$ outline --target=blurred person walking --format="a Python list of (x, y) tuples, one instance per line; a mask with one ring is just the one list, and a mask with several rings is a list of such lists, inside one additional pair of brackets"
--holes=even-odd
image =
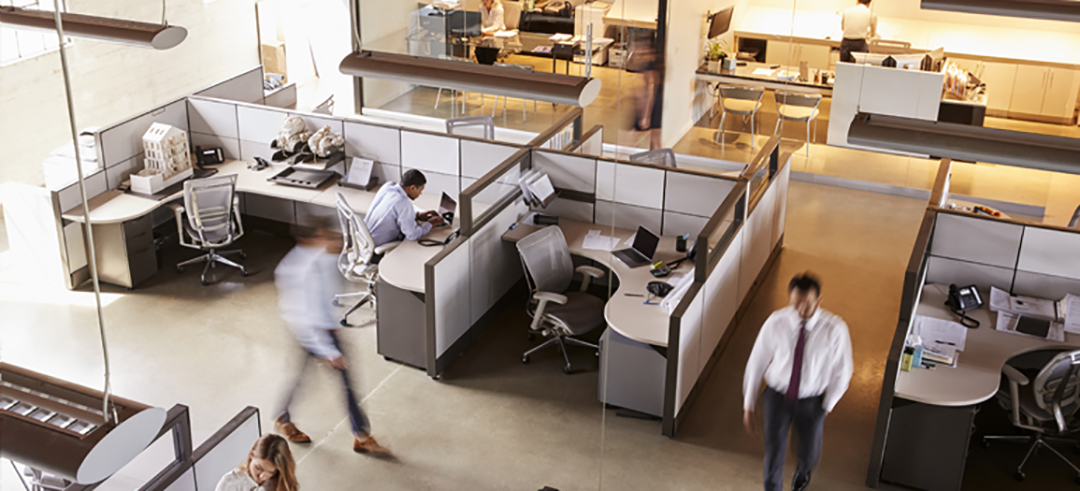
[(790, 429), (793, 424), (798, 441), (797, 459), (798, 463), (791, 490), (801, 491), (807, 488), (812, 470), (820, 459), (825, 418), (833, 409), (848, 388), (853, 369), (851, 340), (847, 326), (841, 318), (820, 308), (821, 284), (812, 274), (805, 273), (796, 276), (788, 283), (789, 306), (774, 312), (762, 326), (748, 361), (744, 377), (744, 427), (752, 435), (756, 427), (755, 405), (763, 378), (766, 386), (761, 394), (765, 434), (764, 489), (768, 491), (782, 491), (784, 464)]
[(348, 372), (348, 362), (343, 353), (337, 333), (338, 325), (331, 308), (332, 287), (340, 281), (335, 261), (342, 248), (341, 236), (329, 229), (329, 219), (320, 218), (315, 226), (302, 228), (297, 235), (297, 244), (282, 260), (275, 271), (275, 281), (279, 296), (279, 311), (299, 345), (304, 351), (304, 358), (295, 382), (289, 391), (283, 405), (283, 411), (275, 420), (275, 430), (293, 443), (308, 443), (312, 440), (291, 422), (289, 408), (309, 366), (321, 361), (336, 370), (342, 379), (353, 437), (353, 450), (358, 453), (366, 453), (376, 456), (389, 456), (391, 451), (380, 445), (370, 433), (370, 422), (360, 406)]

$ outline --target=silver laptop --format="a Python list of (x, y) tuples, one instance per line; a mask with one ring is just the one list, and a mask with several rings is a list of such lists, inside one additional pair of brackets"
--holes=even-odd
[(440, 206), (438, 212), (441, 217), (446, 221), (442, 224), (436, 228), (447, 227), (453, 223), (454, 216), (456, 209), (456, 201), (444, 192), (443, 191), (441, 198)]
[(652, 259), (656, 251), (660, 238), (640, 225), (633, 241), (631, 248), (617, 251), (612, 254), (629, 267), (637, 267), (652, 264)]

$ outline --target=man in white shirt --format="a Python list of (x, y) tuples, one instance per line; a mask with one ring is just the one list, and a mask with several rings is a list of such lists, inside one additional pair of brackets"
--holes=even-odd
[(504, 19), (504, 8), (499, 0), (483, 0), (479, 9), (481, 16), (481, 30), (484, 35), (492, 35), (498, 32), (506, 29)]
[[(419, 170), (411, 169), (404, 173), (401, 184), (390, 182), (380, 188), (376, 195), (368, 212), (364, 219), (375, 243), (375, 248), (390, 242), (404, 240), (417, 240), (429, 233), (433, 226), (443, 223), (443, 218), (435, 211), (417, 212), (412, 202), (421, 195), (426, 185), (426, 178)], [(381, 257), (373, 259), (377, 263)]]
[(843, 32), (843, 39), (840, 46), (840, 62), (855, 62), (851, 52), (868, 52), (868, 40), (876, 38), (877, 16), (871, 12), (869, 6), (872, 0), (858, 0), (858, 4), (843, 11), (841, 25)]
[(343, 380), (347, 409), (354, 436), (353, 446), (354, 452), (382, 456), (390, 453), (370, 435), (370, 422), (362, 410), (348, 374), (348, 364), (335, 331), (339, 328), (330, 307), (333, 296), (332, 286), (341, 280), (336, 266), (337, 256), (342, 247), (340, 236), (335, 236), (329, 229), (328, 220), (323, 219), (314, 227), (302, 229), (297, 238), (297, 244), (282, 260), (275, 270), (274, 276), (279, 295), (278, 301), (280, 314), (306, 355), (294, 384), (286, 396), (282, 412), (275, 421), (274, 429), (288, 440), (295, 443), (310, 443), (311, 439), (291, 422), (289, 408), (306, 370), (314, 361), (322, 361), (337, 371)]
[(820, 283), (809, 272), (794, 277), (789, 284), (789, 306), (773, 313), (762, 326), (747, 364), (744, 380), (744, 424), (748, 432), (753, 433), (755, 426), (755, 405), (763, 378), (766, 386), (762, 395), (765, 438), (764, 487), (766, 491), (782, 491), (784, 462), (790, 426), (794, 425), (798, 440), (798, 464), (792, 486), (793, 491), (802, 491), (808, 486), (811, 472), (820, 458), (825, 416), (831, 412), (848, 387), (853, 369), (851, 343), (847, 326), (838, 316), (819, 308), (821, 297)]

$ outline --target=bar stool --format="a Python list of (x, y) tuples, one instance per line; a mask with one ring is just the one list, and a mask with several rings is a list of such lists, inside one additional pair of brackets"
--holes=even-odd
[(745, 87), (721, 86), (717, 88), (720, 98), (720, 105), (722, 113), (715, 140), (717, 144), (724, 142), (723, 126), (727, 113), (743, 116), (745, 124), (745, 117), (750, 115), (751, 133), (751, 147), (754, 148), (756, 135), (755, 126), (755, 117), (761, 106), (761, 102), (764, 92), (764, 88), (756, 87)]
[(782, 130), (783, 122), (787, 120), (806, 123), (806, 155), (809, 156), (809, 145), (811, 141), (810, 125), (812, 121), (814, 126), (814, 137), (816, 142), (816, 135), (817, 117), (820, 112), (818, 108), (822, 99), (821, 94), (807, 94), (776, 91), (775, 96), (778, 116), (774, 134)]

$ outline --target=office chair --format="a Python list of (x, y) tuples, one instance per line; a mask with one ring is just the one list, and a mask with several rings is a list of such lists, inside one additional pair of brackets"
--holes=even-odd
[(185, 266), (202, 262), (206, 263), (201, 276), (201, 282), (204, 287), (209, 284), (206, 278), (207, 271), (219, 263), (239, 269), (242, 276), (248, 276), (245, 267), (224, 257), (235, 253), (242, 259), (246, 257), (242, 250), (219, 251), (244, 235), (240, 216), (238, 198), (235, 191), (236, 175), (225, 176), (196, 179), (191, 179), (184, 182), (184, 204), (174, 208), (177, 224), (180, 245), (206, 252), (206, 254), (178, 263), (177, 271), (182, 273)]
[[(21, 473), (19, 467), (12, 461), (12, 466), (16, 469), (16, 473), (24, 487), (28, 491), (62, 491), (68, 488), (72, 483), (67, 480), (28, 466), (21, 466)], [(28, 483), (24, 477), (29, 479)]]
[(1080, 225), (1080, 205), (1075, 210), (1068, 224), (1068, 228), (1074, 228), (1072, 229), (1080, 228), (1078, 225)]
[(816, 142), (817, 117), (820, 112), (818, 108), (822, 99), (820, 94), (804, 94), (776, 91), (775, 96), (778, 116), (774, 134), (782, 130), (783, 122), (787, 120), (806, 123), (806, 155), (809, 156), (809, 145), (811, 141), (811, 134), (810, 127), (812, 122), (814, 126), (814, 137)]
[[(599, 346), (574, 338), (605, 324), (604, 312), (605, 304), (603, 300), (586, 292), (592, 278), (603, 278), (604, 272), (588, 265), (574, 268), (564, 235), (559, 227), (547, 227), (531, 234), (518, 242), (517, 246), (531, 294), (526, 310), (532, 318), (529, 333), (530, 338), (539, 333), (550, 339), (524, 353), (522, 363), (528, 363), (532, 354), (548, 346), (557, 345), (565, 360), (564, 373), (570, 374), (573, 369), (566, 351), (566, 344), (586, 347), (598, 351)], [(579, 291), (568, 291), (575, 271), (583, 274), (583, 280)]]
[(375, 257), (383, 255), (399, 245), (400, 241), (391, 242), (378, 247), (374, 247), (374, 241), (366, 224), (353, 210), (343, 195), (339, 191), (336, 195), (336, 206), (344, 241), (343, 247), (338, 259), (338, 269), (347, 281), (366, 285), (362, 291), (335, 295), (333, 305), (339, 305), (342, 298), (359, 297), (357, 301), (347, 310), (339, 321), (342, 326), (349, 326), (347, 319), (349, 315), (370, 301), (374, 307), (377, 300), (373, 289), (378, 275), (378, 265), (372, 262)]
[[(535, 67), (528, 65), (524, 65), (508, 63), (495, 63), (496, 66), (518, 69), (524, 71), (532, 73), (535, 72)], [(503, 114), (505, 116), (508, 97), (496, 95), (491, 117), (494, 117), (497, 110), (498, 104), (500, 97), (503, 99)], [(527, 121), (526, 106), (526, 100), (522, 98), (522, 108), (523, 122)], [(537, 111), (537, 101), (533, 99), (534, 107), (534, 112)]]
[(1012, 425), (1031, 434), (1026, 436), (983, 436), (983, 445), (987, 446), (990, 441), (1000, 441), (1030, 443), (1028, 450), (1013, 477), (1020, 481), (1025, 479), (1024, 466), (1035, 451), (1041, 448), (1048, 450), (1068, 465), (1077, 473), (1076, 482), (1080, 485), (1080, 469), (1048, 443), (1059, 442), (1077, 445), (1077, 440), (1061, 438), (1080, 430), (1077, 414), (1080, 404), (1080, 350), (1059, 352), (1040, 370), (1033, 381), (1009, 364), (1005, 365), (1002, 370), (1008, 382), (1008, 389), (999, 390), (997, 397), (999, 403), (1010, 412)]
[(718, 86), (716, 90), (720, 98), (721, 118), (714, 144), (725, 143), (723, 125), (728, 113), (743, 116), (744, 122), (746, 116), (750, 116), (751, 136), (751, 147), (754, 148), (756, 135), (755, 126), (755, 117), (761, 106), (761, 102), (764, 92), (764, 88), (752, 87)]
[(485, 116), (471, 116), (467, 117), (450, 118), (446, 120), (446, 130), (447, 134), (456, 135), (468, 134), (461, 131), (468, 128), (479, 128), (482, 132), (482, 138), (489, 140), (495, 140), (495, 127), (493, 117)]
[(664, 167), (676, 168), (676, 158), (674, 152), (669, 148), (660, 148), (662, 149), (651, 150), (646, 152), (636, 153), (629, 156), (629, 161), (651, 164)]

